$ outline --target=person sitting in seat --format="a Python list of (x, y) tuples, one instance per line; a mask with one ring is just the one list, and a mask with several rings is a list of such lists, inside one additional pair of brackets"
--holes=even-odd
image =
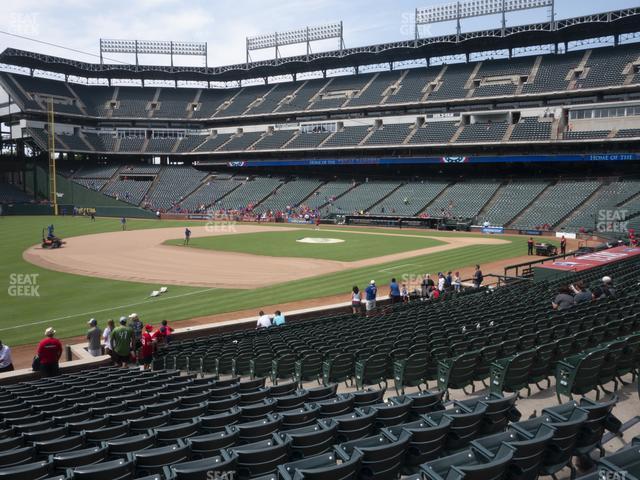
[(582, 303), (591, 301), (592, 297), (592, 293), (585, 285), (583, 281), (579, 281), (572, 285), (572, 289), (575, 294), (574, 298), (574, 302), (576, 305)]
[(552, 302), (552, 307), (554, 310), (561, 311), (570, 308), (574, 305), (574, 298), (571, 290), (567, 285), (560, 287), (558, 293)]

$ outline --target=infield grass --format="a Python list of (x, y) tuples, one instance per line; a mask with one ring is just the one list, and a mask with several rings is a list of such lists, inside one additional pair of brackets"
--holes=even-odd
[[(396, 236), (386, 235), (380, 232), (368, 233), (305, 230), (287, 231), (264, 232), (191, 238), (189, 247), (222, 251), (248, 253), (258, 255), (281, 257), (299, 257), (341, 261), (346, 262), (378, 257), (395, 253), (415, 250), (444, 244), (444, 242), (420, 236)], [(328, 243), (324, 244), (302, 243), (297, 241), (305, 237), (314, 238), (327, 238), (343, 240), (343, 243)], [(183, 245), (183, 239), (177, 239), (164, 242), (171, 245)]]
[[(487, 263), (522, 255), (526, 250), (526, 238), (496, 236), (510, 241), (503, 245), (477, 245), (415, 257), (394, 262), (334, 273), (253, 290), (212, 289), (199, 287), (169, 286), (168, 293), (158, 298), (148, 298), (149, 293), (160, 285), (101, 279), (51, 271), (33, 265), (23, 260), (22, 252), (40, 240), (42, 228), (51, 223), (55, 224), (57, 233), (61, 238), (114, 231), (121, 229), (117, 218), (98, 218), (94, 223), (83, 217), (0, 217), (0, 229), (3, 244), (0, 250), (0, 277), (3, 287), (0, 291), (0, 340), (10, 345), (32, 343), (40, 340), (46, 327), (53, 326), (61, 338), (84, 334), (88, 318), (95, 317), (103, 327), (107, 319), (137, 312), (145, 323), (157, 324), (163, 319), (174, 321), (206, 315), (246, 309), (258, 309), (263, 306), (340, 294), (348, 301), (352, 285), (364, 286), (372, 278), (377, 280), (381, 294), (388, 294), (386, 286), (392, 275), (401, 280), (408, 277), (465, 267), (477, 263)], [(10, 296), (10, 288), (17, 275), (36, 274), (37, 296)], [(142, 220), (130, 219), (127, 223), (127, 229), (140, 229), (193, 226), (202, 226), (203, 222)], [(345, 229), (344, 231), (399, 233), (420, 236), (455, 236), (455, 233), (427, 231), (383, 229)], [(334, 237), (343, 233), (310, 230), (303, 235), (308, 236), (318, 233), (325, 237)], [(376, 235), (374, 243), (382, 238), (394, 240), (401, 237), (385, 237)], [(428, 245), (419, 238), (421, 248)]]

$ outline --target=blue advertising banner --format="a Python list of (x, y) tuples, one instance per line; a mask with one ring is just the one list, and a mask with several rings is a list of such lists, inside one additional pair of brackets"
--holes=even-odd
[(488, 227), (483, 227), (481, 231), (483, 232), (481, 233), (494, 234), (500, 234), (504, 233), (504, 228), (502, 227), (494, 227), (490, 226)]
[(310, 220), (306, 220), (303, 218), (296, 218), (291, 217), (287, 218), (287, 220), (288, 223), (297, 224), (309, 224), (313, 222)]
[(607, 162), (640, 161), (640, 153), (605, 153), (599, 154), (549, 155), (514, 155), (500, 156), (496, 155), (478, 156), (453, 156), (431, 157), (388, 157), (311, 159), (289, 160), (248, 160), (227, 162), (227, 167), (242, 168), (242, 167), (315, 166), (367, 165), (430, 164), (474, 164), (497, 163), (540, 163), (563, 162)]

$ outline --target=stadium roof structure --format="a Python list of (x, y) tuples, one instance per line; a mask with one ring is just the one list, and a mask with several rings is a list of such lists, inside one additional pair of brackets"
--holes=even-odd
[(555, 44), (638, 32), (640, 28), (640, 7), (624, 9), (546, 22), (454, 34), (336, 50), (216, 67), (170, 66), (90, 63), (11, 48), (5, 49), (0, 55), (0, 62), (9, 65), (85, 78), (202, 81), (235, 81), (284, 75), (296, 75), (300, 73), (396, 62), (496, 50), (502, 50), (539, 45)]

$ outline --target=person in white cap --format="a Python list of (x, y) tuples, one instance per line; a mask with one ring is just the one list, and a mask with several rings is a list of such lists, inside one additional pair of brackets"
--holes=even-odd
[(88, 322), (89, 328), (86, 337), (88, 341), (88, 346), (87, 350), (91, 356), (96, 357), (102, 355), (102, 347), (101, 343), (102, 337), (102, 333), (101, 329), (97, 325), (97, 321), (94, 317)]
[(11, 349), (6, 345), (4, 345), (0, 340), (0, 373), (13, 371), (14, 367), (12, 362)]
[(62, 354), (62, 343), (55, 337), (56, 332), (51, 326), (45, 330), (45, 338), (38, 345), (36, 353), (39, 360), (39, 371), (43, 377), (53, 377), (59, 375), (59, 360)]
[(365, 290), (365, 305), (367, 317), (376, 307), (376, 303), (377, 289), (375, 282), (375, 280), (371, 280), (369, 286)]
[(605, 297), (615, 297), (616, 293), (616, 290), (613, 283), (612, 278), (609, 276), (606, 276), (602, 277), (602, 290)]

